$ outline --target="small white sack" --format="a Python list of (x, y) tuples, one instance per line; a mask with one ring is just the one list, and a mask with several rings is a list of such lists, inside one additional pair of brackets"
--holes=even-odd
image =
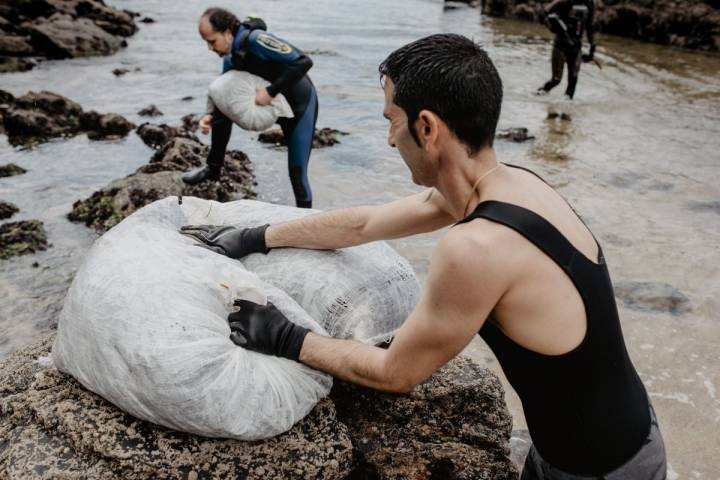
[[(283, 290), (302, 306), (332, 337), (350, 338), (371, 344), (376, 344), (389, 340), (410, 314), (419, 300), (420, 285), (409, 262), (384, 242), (374, 242), (369, 244), (330, 251), (285, 248), (273, 249), (267, 254), (253, 254), (242, 259), (243, 265), (263, 280)], [(198, 213), (189, 217), (190, 223), (252, 227), (267, 224), (276, 224), (309, 215), (318, 211), (247, 200), (224, 203), (184, 197), (184, 206)]]
[(285, 97), (281, 94), (276, 95), (269, 106), (260, 106), (255, 103), (256, 93), (256, 88), (265, 88), (270, 84), (262, 78), (244, 71), (230, 70), (212, 82), (209, 89), (209, 97), (211, 101), (220, 111), (243, 129), (254, 131), (262, 131), (271, 127), (277, 121), (278, 117), (292, 118), (294, 115), (290, 106)]
[(292, 321), (321, 333), (325, 333), (295, 301), (278, 289), (262, 281), (237, 261), (195, 246), (193, 240), (178, 233), (179, 226), (200, 220), (186, 215), (196, 209), (178, 205), (177, 197), (168, 197), (145, 207), (131, 215), (96, 241), (74, 278), (61, 313), (52, 359), (58, 369), (75, 377), (87, 388), (135, 416), (170, 428), (211, 437), (226, 437), (247, 440), (267, 438), (284, 432), (309, 412), (318, 401), (330, 392), (332, 377), (295, 362), (249, 351), (232, 344), (227, 317), (234, 299), (243, 298), (262, 303), (268, 298)]

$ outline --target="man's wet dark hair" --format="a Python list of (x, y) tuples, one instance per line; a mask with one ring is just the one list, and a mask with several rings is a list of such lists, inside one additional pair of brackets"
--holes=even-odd
[(207, 18), (209, 23), (216, 32), (224, 32), (228, 30), (232, 32), (233, 35), (236, 34), (241, 22), (234, 14), (225, 9), (216, 7), (212, 7), (207, 9), (200, 18)]
[(412, 42), (392, 52), (378, 67), (382, 78), (390, 78), (394, 85), (394, 102), (407, 113), (409, 129), (416, 142), (420, 144), (414, 125), (421, 110), (429, 110), (439, 116), (458, 139), (469, 147), (470, 155), (487, 146), (492, 146), (502, 103), (502, 83), (498, 73), (486, 52), (470, 39), (458, 34), (436, 34)]

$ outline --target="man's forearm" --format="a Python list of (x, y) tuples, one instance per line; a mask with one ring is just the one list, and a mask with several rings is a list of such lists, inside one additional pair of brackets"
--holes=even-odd
[(364, 233), (370, 207), (354, 207), (345, 209), (314, 214), (300, 219), (280, 224), (272, 225), (266, 230), (265, 241), (268, 248), (289, 247), (325, 250), (353, 246), (372, 241)]
[(300, 354), (300, 361), (309, 366), (330, 374), (342, 380), (379, 390), (391, 392), (406, 392), (412, 389), (413, 385), (409, 385), (404, 379), (393, 376), (386, 362), (388, 351), (381, 348), (363, 344), (357, 341), (337, 339), (309, 333), (305, 338)]

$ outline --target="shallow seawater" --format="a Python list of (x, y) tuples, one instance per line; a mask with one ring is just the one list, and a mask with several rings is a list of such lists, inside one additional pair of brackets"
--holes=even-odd
[[(536, 97), (531, 93), (549, 77), (550, 36), (540, 25), (487, 18), (467, 6), (445, 11), (441, 0), (350, 1), (254, 0), (215, 3), (264, 17), (275, 34), (314, 54), (311, 75), (320, 97), (319, 127), (327, 126), (350, 132), (339, 145), (313, 152), (310, 171), (316, 206), (323, 209), (388, 201), (417, 191), (397, 152), (387, 146), (377, 66), (390, 51), (418, 37), (437, 32), (456, 32), (470, 36), (485, 46), (502, 75), (506, 94), (499, 128), (526, 127), (536, 139), (519, 144), (498, 140), (496, 146), (500, 160), (532, 168), (557, 188), (575, 207), (601, 241), (614, 281), (667, 284), (689, 299), (690, 309), (680, 314), (632, 309), (619, 302), (628, 347), (658, 412), (673, 469), (682, 478), (716, 478), (720, 468), (711, 451), (720, 441), (720, 244), (720, 57), (602, 36), (597, 54), (603, 69), (584, 64), (573, 104), (563, 101), (564, 82), (548, 96)], [(22, 210), (11, 220), (38, 219), (44, 222), (52, 247), (44, 252), (0, 262), (0, 359), (52, 328), (74, 273), (96, 236), (88, 228), (65, 219), (73, 203), (147, 162), (153, 152), (133, 134), (123, 140), (92, 142), (84, 136), (54, 140), (29, 149), (14, 148), (0, 135), (0, 164), (16, 163), (29, 171), (24, 175), (0, 179), (0, 200), (13, 202)], [(142, 24), (127, 48), (113, 56), (42, 63), (33, 71), (0, 76), (0, 87), (20, 96), (29, 90), (50, 90), (67, 96), (88, 109), (122, 114), (132, 121), (179, 124), (181, 115), (202, 112), (207, 85), (220, 71), (219, 59), (207, 50), (196, 33), (196, 19), (207, 5), (204, 1), (115, 1), (114, 6), (135, 10), (156, 20), (154, 24)], [(292, 204), (284, 152), (258, 144), (256, 135), (236, 129), (230, 147), (245, 151), (255, 163), (260, 200)], [(439, 233), (391, 242), (423, 277)], [(467, 353), (500, 372), (489, 351), (478, 341), (471, 344)], [(507, 396), (518, 429), (524, 428), (520, 403), (511, 391)], [(152, 103), (165, 115), (147, 120), (136, 112)], [(573, 120), (548, 119), (548, 113), (568, 113)], [(114, 68), (129, 68), (127, 75), (114, 77)]]

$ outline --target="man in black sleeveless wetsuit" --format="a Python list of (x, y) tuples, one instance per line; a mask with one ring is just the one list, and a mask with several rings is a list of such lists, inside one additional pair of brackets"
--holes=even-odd
[[(560, 83), (563, 75), (564, 65), (567, 64), (568, 78), (566, 92), (567, 97), (573, 99), (582, 62), (589, 62), (593, 60), (596, 47), (594, 39), (594, 0), (554, 0), (543, 12), (543, 16), (547, 25), (555, 35), (554, 38), (551, 58), (552, 78), (539, 88), (537, 94), (546, 94)], [(586, 33), (590, 45), (588, 54), (582, 55), (582, 41), (583, 33)]]
[(216, 252), (234, 258), (282, 247), (333, 249), (432, 231), (452, 225), (434, 251), (422, 297), (387, 349), (322, 336), (290, 323), (276, 307), (240, 301), (241, 311), (229, 314), (232, 341), (244, 348), (296, 360), (349, 381), (380, 390), (407, 392), (463, 350), (477, 333), (489, 344), (521, 399), (533, 445), (525, 463), (523, 479), (574, 480), (584, 478), (658, 480), (665, 477), (665, 454), (662, 440), (644, 387), (625, 348), (612, 286), (603, 254), (589, 230), (555, 191), (528, 170), (499, 163), (492, 146), (502, 99), (502, 83), (485, 50), (461, 35), (441, 34), (420, 39), (393, 52), (380, 66), (385, 92), (384, 116), (389, 120), (388, 144), (397, 149), (410, 170), (414, 182), (430, 190), (380, 206), (359, 207), (320, 213), (287, 223), (243, 229), (230, 227), (186, 226), (181, 230)]

